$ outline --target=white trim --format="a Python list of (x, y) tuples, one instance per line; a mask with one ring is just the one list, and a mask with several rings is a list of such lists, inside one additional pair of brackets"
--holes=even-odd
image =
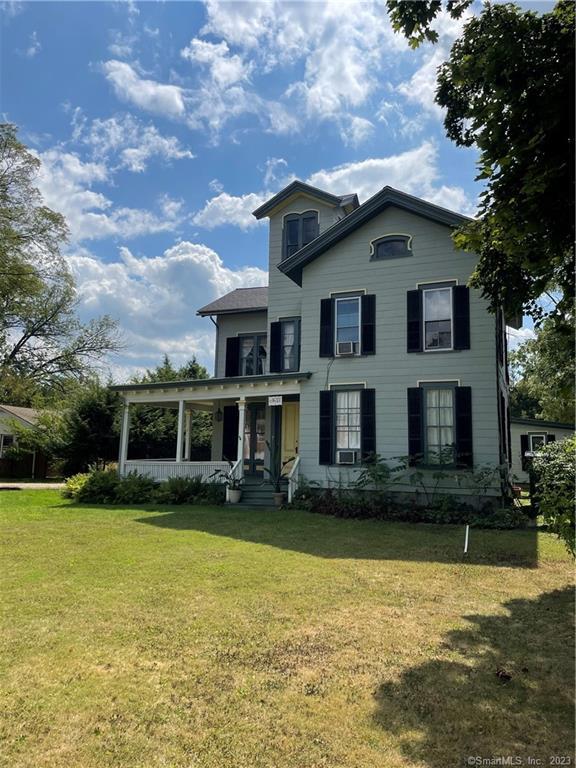
[(334, 387), (344, 387), (344, 386), (348, 387), (350, 386), (354, 387), (363, 386), (365, 389), (368, 382), (365, 381), (361, 382), (335, 382), (328, 385), (331, 390)]
[(320, 209), (308, 208), (303, 211), (290, 211), (282, 215), (282, 228), (284, 228), (284, 222), (286, 217), (292, 215), (296, 215), (300, 216), (310, 212), (315, 212), (318, 216), (318, 224), (319, 226), (320, 214)]
[[(446, 278), (439, 280), (434, 280), (422, 281), (416, 284), (416, 288), (420, 291), (420, 286), (427, 285), (432, 285), (440, 283), (444, 284), (447, 283), (454, 283), (454, 285), (459, 285), (459, 282), (457, 278)], [(451, 287), (450, 285), (445, 287)]]
[(448, 379), (440, 379), (436, 378), (428, 380), (417, 380), (417, 385), (419, 386), (422, 384), (444, 384), (449, 383), (456, 384), (456, 386), (461, 386), (461, 379), (452, 377)]
[[(454, 351), (454, 319), (453, 296), (452, 286), (442, 286), (444, 287), (422, 289), (422, 352), (439, 352)], [(426, 294), (430, 292), (445, 290), (450, 292), (450, 315), (451, 337), (451, 347), (426, 348)]]
[(367, 288), (360, 288), (356, 289), (352, 288), (344, 291), (343, 290), (337, 291), (331, 291), (329, 294), (329, 298), (336, 298), (334, 299), (343, 298), (341, 299), (350, 298), (355, 298), (355, 294), (357, 296), (366, 295)]
[(379, 240), (389, 237), (399, 237), (408, 238), (407, 249), (412, 253), (412, 244), (413, 236), (407, 233), (393, 232), (395, 233), (387, 233), (374, 238), (370, 241), (369, 246), (369, 255), (371, 257), (375, 255), (374, 243)]
[(529, 451), (535, 453), (538, 448), (535, 449), (532, 442), (532, 437), (541, 437), (544, 439), (543, 446), (547, 445), (548, 439), (548, 432), (536, 432), (532, 433), (528, 433)]
[(358, 352), (349, 357), (354, 357), (361, 356), (362, 352), (361, 346), (362, 336), (362, 306), (361, 295), (355, 296), (344, 296), (334, 299), (335, 304), (334, 309), (334, 337), (333, 341), (334, 345), (334, 358), (347, 357), (349, 355), (338, 355), (336, 351), (338, 342), (337, 340), (338, 326), (337, 320), (338, 316), (338, 312), (337, 305), (339, 301), (348, 301), (356, 299), (358, 304)]

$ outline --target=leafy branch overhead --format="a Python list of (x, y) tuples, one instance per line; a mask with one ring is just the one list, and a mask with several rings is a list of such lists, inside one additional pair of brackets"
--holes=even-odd
[[(511, 4), (485, 4), (480, 13), (467, 19), (460, 37), (454, 43), (448, 59), (438, 69), (436, 102), (446, 110), (444, 124), (448, 137), (462, 147), (476, 146), (479, 153), (477, 180), (483, 183), (477, 219), (454, 234), (457, 245), (480, 255), (471, 283), (480, 289), (493, 309), (503, 304), (509, 316), (523, 311), (539, 321), (546, 313), (539, 299), (546, 293), (555, 306), (547, 313), (557, 320), (571, 316), (574, 297), (573, 265), (574, 211), (574, 116), (573, 112), (575, 3), (561, 0), (550, 12), (542, 14), (522, 10)], [(431, 26), (443, 8), (440, 0), (412, 3), (387, 0), (393, 26), (407, 36), (414, 47), (425, 40), (435, 42), (439, 37)], [(445, 11), (454, 18), (460, 18), (470, 2), (446, 2)]]
[[(60, 249), (68, 238), (68, 229), (62, 216), (44, 206), (35, 182), (41, 162), (18, 140), (15, 127), (10, 124), (0, 124), (0, 399), (26, 404), (37, 391), (61, 385), (68, 379), (86, 376), (105, 355), (122, 348), (115, 321), (106, 316), (82, 324), (77, 315), (78, 301), (73, 277)], [(24, 388), (22, 382), (29, 382)]]

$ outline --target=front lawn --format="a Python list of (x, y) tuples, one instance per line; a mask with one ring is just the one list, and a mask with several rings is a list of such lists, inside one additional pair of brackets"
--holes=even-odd
[(35, 768), (388, 768), (411, 766), (442, 768), (465, 765), (468, 757), (520, 756), (543, 759), (573, 755), (573, 629), (572, 568), (561, 544), (548, 534), (472, 530), (469, 560), (462, 559), (464, 528), (339, 520), (307, 513), (258, 511), (230, 508), (81, 507), (63, 500), (56, 491), (0, 492), (2, 595), (2, 765)]

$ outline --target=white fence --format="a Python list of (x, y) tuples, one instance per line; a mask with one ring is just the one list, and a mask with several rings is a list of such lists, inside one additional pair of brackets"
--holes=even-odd
[[(122, 474), (126, 475), (131, 472), (135, 472), (140, 475), (144, 475), (158, 481), (162, 481), (174, 477), (200, 477), (206, 481), (216, 472), (220, 470), (227, 472), (229, 468), (228, 462), (198, 462), (166, 460), (127, 460)], [(216, 476), (213, 481), (219, 481)]]

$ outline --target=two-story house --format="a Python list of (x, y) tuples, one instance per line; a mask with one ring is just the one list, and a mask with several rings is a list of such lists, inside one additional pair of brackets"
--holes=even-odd
[[(439, 468), (450, 471), (450, 480), (444, 481), (447, 492), (467, 494), (466, 476), (473, 467), (506, 464), (510, 455), (505, 325), (502, 313), (491, 315), (479, 292), (466, 286), (477, 262), (475, 255), (457, 250), (450, 235), (468, 218), (387, 186), (360, 206), (356, 194), (333, 195), (295, 180), (254, 212), (256, 219), (269, 218), (269, 286), (238, 289), (197, 310), (199, 315), (212, 319), (216, 327), (215, 372), (211, 380), (118, 386), (126, 401), (119, 471), (137, 470), (161, 478), (181, 474), (207, 474), (227, 459), (234, 461), (236, 474), (256, 478), (271, 461), (269, 446), (281, 462), (293, 459), (285, 468), (293, 487), (298, 476), (325, 486), (347, 485), (356, 477), (363, 459), (375, 453), (389, 460), (406, 456), (410, 466), (432, 473)], [(173, 462), (130, 462), (128, 452), (129, 403), (152, 403), (179, 408), (178, 444)], [(189, 454), (188, 413), (197, 407), (213, 413), (212, 462), (200, 465), (186, 461)], [(500, 493), (498, 481), (487, 493)]]

